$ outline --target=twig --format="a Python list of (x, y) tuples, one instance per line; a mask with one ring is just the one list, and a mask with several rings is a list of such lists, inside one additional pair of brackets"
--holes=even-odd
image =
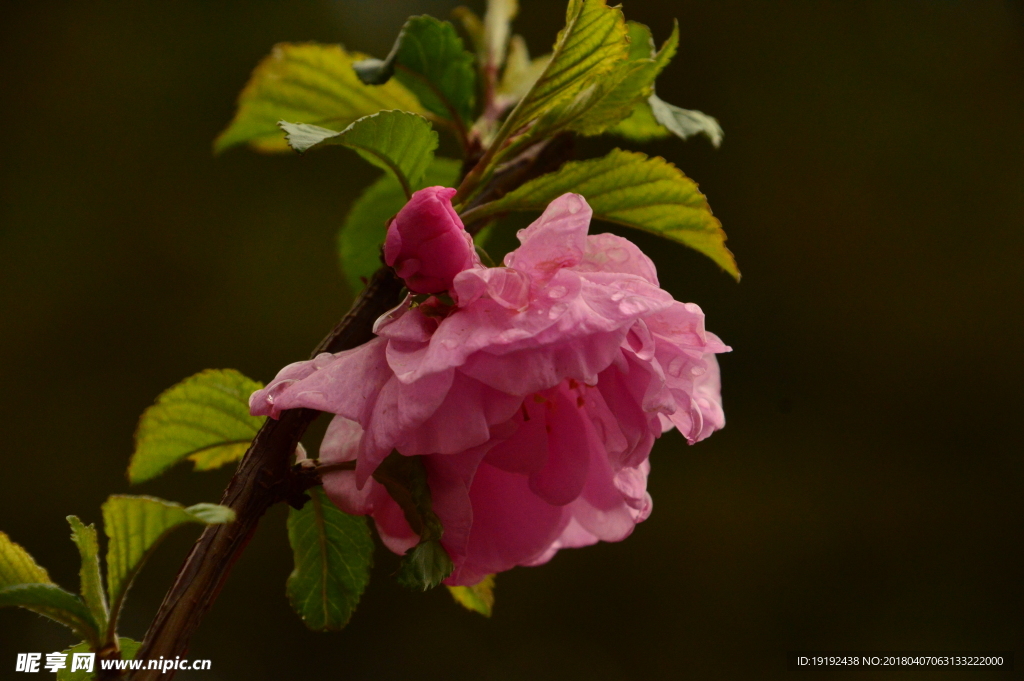
[[(191, 637), (217, 597), (231, 569), (251, 538), (261, 517), (269, 507), (287, 497), (291, 455), (303, 433), (320, 412), (308, 408), (283, 411), (279, 420), (268, 419), (255, 438), (224, 493), (221, 503), (232, 508), (238, 517), (231, 524), (207, 526), (189, 554), (161, 605), (136, 656), (139, 660), (166, 659), (185, 654)], [(357, 346), (373, 338), (372, 325), (379, 316), (398, 303), (402, 283), (389, 268), (382, 268), (373, 277), (350, 311), (313, 352), (313, 356), (322, 352), (337, 352)], [(131, 681), (153, 681), (173, 678), (174, 671), (140, 670), (130, 676)]]

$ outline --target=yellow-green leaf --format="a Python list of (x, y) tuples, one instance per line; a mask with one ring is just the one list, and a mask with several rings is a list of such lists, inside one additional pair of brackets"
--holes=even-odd
[(340, 132), (308, 124), (298, 124), (281, 121), (280, 126), (287, 134), (288, 143), (298, 152), (303, 152), (315, 146), (339, 145), (355, 150), (367, 161), (393, 175), (409, 196), (428, 168), (438, 144), (438, 136), (426, 119), (419, 115), (400, 111), (383, 111), (357, 120)]
[(98, 644), (100, 640), (100, 632), (87, 606), (75, 595), (51, 583), (23, 583), (0, 588), (0, 607), (21, 607), (38, 613), (68, 627), (78, 635), (94, 644)]
[(72, 529), (72, 539), (79, 551), (81, 559), (80, 576), (80, 592), (98, 627), (101, 631), (106, 629), (108, 617), (108, 608), (105, 593), (103, 587), (99, 559), (99, 547), (95, 525), (84, 525), (78, 517), (72, 515), (66, 517)]
[(353, 63), (365, 59), (366, 55), (346, 51), (342, 46), (311, 43), (282, 43), (275, 46), (270, 55), (260, 62), (239, 97), (237, 113), (231, 123), (218, 137), (213, 146), (216, 152), (245, 143), (262, 152), (280, 152), (289, 150), (284, 135), (277, 126), (278, 121), (285, 120), (322, 126), (340, 130), (362, 117), (384, 110), (398, 109), (419, 113), (426, 113), (415, 96), (397, 81), (379, 87), (369, 86), (360, 81), (353, 69)]
[(506, 125), (513, 134), (520, 128), (540, 118), (560, 102), (573, 100), (598, 83), (599, 78), (613, 70), (618, 63), (626, 59), (629, 53), (628, 31), (621, 10), (617, 7), (608, 7), (604, 0), (570, 0), (566, 18), (566, 25), (558, 34), (550, 63), (528, 93), (512, 113)]
[(339, 630), (347, 624), (369, 580), (374, 545), (365, 517), (347, 515), (335, 506), (318, 486), (308, 490), (311, 498), (300, 510), (290, 509), (287, 523), (289, 540), (294, 555), (295, 567), (287, 581), (286, 591), (292, 607), (310, 629), (320, 631)]
[(679, 34), (678, 23), (674, 25), (673, 31), (660, 51), (655, 51), (651, 32), (645, 25), (635, 22), (627, 22), (630, 39), (630, 49), (628, 58), (617, 64), (614, 70), (593, 89), (588, 96), (562, 115), (562, 125), (584, 135), (598, 135), (625, 119), (653, 93), (655, 79), (677, 50)]
[(105, 532), (108, 538), (107, 565), (107, 581), (111, 607), (110, 621), (115, 625), (126, 594), (134, 578), (152, 551), (171, 530), (184, 524), (221, 524), (233, 521), (236, 514), (229, 508), (213, 504), (199, 504), (186, 508), (179, 504), (148, 496), (112, 495), (102, 506)]
[(567, 192), (575, 192), (584, 196), (593, 210), (595, 218), (647, 231), (683, 244), (703, 253), (738, 280), (740, 275), (732, 254), (725, 246), (726, 236), (718, 219), (714, 217), (704, 195), (700, 193), (696, 184), (672, 164), (659, 157), (649, 157), (645, 154), (616, 149), (603, 158), (567, 163), (558, 170), (530, 181), (496, 201), (481, 205), (462, 216), (467, 222), (503, 212), (529, 210), (543, 210), (549, 202)]
[(37, 564), (30, 554), (22, 547), (13, 541), (4, 533), (0, 531), (0, 607), (22, 607), (52, 619), (70, 628), (82, 637), (94, 642), (99, 640), (98, 628), (88, 608), (78, 597), (53, 584), (46, 570)]
[(156, 477), (172, 466), (186, 459), (193, 461), (195, 470), (210, 470), (241, 458), (264, 421), (264, 417), (254, 417), (249, 414), (248, 397), (263, 386), (232, 369), (203, 371), (166, 390), (142, 415), (135, 436), (136, 445), (128, 470), (129, 482), (138, 483)]
[(0, 588), (3, 588), (26, 583), (52, 583), (47, 571), (36, 563), (32, 557), (23, 547), (12, 541), (6, 533), (0, 531)]
[(491, 616), (494, 603), (494, 575), (489, 575), (480, 582), (471, 586), (462, 586), (448, 587), (454, 599), (464, 607), (487, 617)]

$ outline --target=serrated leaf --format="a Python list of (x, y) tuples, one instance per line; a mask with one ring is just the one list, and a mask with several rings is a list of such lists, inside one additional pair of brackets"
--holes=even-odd
[(583, 135), (599, 135), (628, 117), (652, 95), (655, 79), (677, 51), (679, 32), (677, 23), (660, 51), (655, 51), (651, 32), (645, 25), (635, 22), (627, 22), (630, 41), (630, 51), (627, 59), (619, 63), (616, 67), (583, 101), (576, 103), (572, 109), (562, 113), (563, 125)]
[[(66, 656), (66, 666), (56, 673), (56, 681), (92, 681), (97, 678), (100, 667), (100, 663), (94, 659), (93, 671), (80, 670), (72, 671), (74, 654), (90, 653), (94, 651), (87, 642), (83, 642), (62, 651)], [(121, 660), (134, 659), (142, 643), (126, 637), (118, 637)]]
[(413, 590), (425, 591), (436, 587), (453, 572), (454, 568), (453, 562), (441, 544), (438, 540), (422, 540), (403, 556), (396, 578), (399, 584)]
[(286, 133), (289, 144), (299, 153), (319, 145), (335, 145), (344, 146), (354, 150), (368, 162), (394, 175), (409, 196), (428, 168), (438, 145), (438, 136), (426, 119), (419, 115), (400, 111), (383, 111), (355, 121), (343, 131), (338, 132), (312, 125), (280, 122), (280, 126)]
[(407, 88), (414, 93), (425, 108), (440, 117), (457, 122), (465, 128), (473, 118), (476, 90), (476, 78), (473, 55), (467, 51), (452, 24), (426, 15), (409, 17), (386, 60), (366, 59), (354, 64), (355, 71), (362, 82), (372, 85), (388, 84), (393, 76)]
[(550, 62), (543, 73), (506, 121), (507, 129), (512, 133), (550, 113), (558, 103), (575, 101), (599, 83), (600, 79), (628, 57), (630, 47), (627, 28), (621, 10), (617, 7), (608, 7), (604, 0), (571, 0), (567, 10), (566, 25), (558, 34)]
[(423, 590), (434, 588), (452, 573), (454, 565), (440, 542), (444, 529), (432, 506), (432, 499), (425, 468), (419, 456), (404, 456), (395, 451), (390, 454), (378, 467), (373, 474), (374, 479), (384, 486), (390, 496), (401, 508), (410, 527), (420, 538), (419, 543), (404, 555), (396, 578), (399, 583), (409, 588)]
[(716, 119), (699, 111), (683, 109), (663, 101), (655, 95), (651, 95), (648, 102), (654, 118), (669, 131), (684, 140), (698, 134), (703, 134), (709, 139), (714, 147), (720, 146), (723, 136), (723, 131)]
[[(386, 222), (406, 204), (406, 195), (398, 181), (391, 174), (386, 174), (369, 186), (353, 204), (338, 235), (339, 256), (346, 280), (353, 293), (359, 292), (375, 271), (381, 266), (380, 249), (387, 232)], [(453, 187), (457, 184), (461, 168), (460, 161), (443, 158), (435, 158), (415, 189), (431, 186)]]
[(252, 392), (263, 387), (261, 383), (251, 380), (235, 370), (205, 370), (166, 390), (142, 415), (135, 436), (136, 447), (128, 469), (129, 481), (134, 484), (154, 478), (172, 466), (186, 459), (193, 461), (195, 470), (210, 470), (241, 458), (264, 421), (264, 417), (254, 417), (249, 414), (248, 399)]
[(79, 551), (81, 559), (80, 576), (80, 592), (85, 603), (89, 609), (100, 631), (106, 630), (108, 618), (108, 609), (105, 592), (103, 588), (99, 558), (99, 547), (96, 529), (94, 525), (84, 525), (78, 517), (71, 515), (67, 519), (72, 530), (72, 540), (76, 545)]
[(105, 532), (108, 538), (107, 565), (107, 582), (110, 601), (111, 622), (115, 625), (126, 594), (135, 576), (157, 545), (171, 530), (184, 524), (218, 524), (232, 521), (236, 515), (231, 509), (213, 504), (199, 504), (186, 508), (179, 504), (148, 496), (111, 495), (102, 506)]
[(558, 170), (530, 181), (496, 201), (480, 206), (465, 214), (464, 219), (468, 221), (503, 212), (527, 210), (542, 210), (554, 199), (570, 191), (584, 196), (593, 210), (595, 218), (647, 231), (683, 244), (703, 253), (738, 280), (740, 275), (732, 254), (724, 245), (726, 237), (719, 221), (712, 214), (705, 197), (699, 192), (697, 185), (672, 164), (659, 157), (649, 157), (641, 153), (616, 149), (603, 158), (567, 163)]
[(36, 563), (30, 554), (18, 544), (12, 541), (6, 533), (0, 531), (0, 588), (8, 587), (26, 583), (52, 583), (47, 571)]
[(365, 59), (366, 55), (346, 51), (342, 46), (311, 43), (282, 43), (275, 46), (270, 55), (261, 61), (239, 96), (237, 112), (229, 126), (219, 135), (214, 144), (215, 153), (242, 144), (248, 144), (259, 151), (280, 152), (289, 150), (284, 136), (277, 126), (278, 121), (284, 120), (342, 129), (361, 117), (383, 110), (397, 109), (420, 113), (426, 113), (415, 96), (396, 81), (380, 87), (372, 87), (361, 82), (352, 69), (353, 63)]
[(21, 607), (36, 612), (70, 628), (78, 635), (95, 644), (100, 641), (100, 632), (87, 606), (75, 595), (51, 583), (24, 583), (0, 588), (0, 607)]
[(88, 608), (80, 599), (53, 583), (45, 569), (38, 565), (29, 553), (4, 533), (0, 531), (0, 607), (22, 607), (47, 617), (70, 628), (83, 638), (96, 643), (99, 639), (99, 630)]
[[(678, 23), (676, 22), (672, 33), (660, 51), (655, 51), (649, 30), (643, 25), (630, 22), (631, 39), (631, 60), (649, 58), (654, 66), (637, 73), (646, 88), (641, 99), (635, 100), (627, 117), (618, 119), (610, 125), (605, 125), (599, 132), (608, 131), (635, 141), (643, 142), (675, 135), (684, 140), (697, 134), (705, 134), (716, 148), (720, 145), (723, 135), (722, 129), (714, 118), (698, 111), (683, 109), (662, 101), (653, 91), (654, 78), (659, 75), (675, 54), (678, 47)], [(591, 118), (598, 118), (601, 112), (612, 107), (602, 105), (595, 114), (589, 114), (584, 123), (592, 123)], [(628, 81), (619, 88), (621, 94), (637, 84)], [(613, 94), (608, 99), (608, 105), (614, 105), (617, 95)], [(594, 134), (581, 127), (576, 127), (582, 134)]]
[(492, 615), (494, 600), (494, 575), (489, 575), (477, 584), (470, 586), (449, 586), (448, 588), (456, 602), (468, 609), (488, 617)]
[(310, 629), (318, 631), (339, 630), (347, 624), (369, 580), (374, 545), (365, 517), (348, 515), (334, 506), (318, 486), (308, 490), (311, 498), (300, 510), (290, 509), (287, 525), (289, 541), (294, 555), (295, 567), (287, 581), (286, 591), (292, 607)]

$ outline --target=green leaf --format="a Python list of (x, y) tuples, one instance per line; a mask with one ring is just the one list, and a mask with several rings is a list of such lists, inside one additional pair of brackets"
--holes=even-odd
[(290, 509), (287, 523), (289, 540), (294, 555), (295, 567), (287, 581), (286, 591), (292, 607), (310, 629), (318, 631), (339, 630), (347, 624), (369, 580), (374, 544), (365, 518), (346, 514), (334, 506), (318, 486), (308, 490), (311, 498), (300, 510)]
[(487, 617), (491, 617), (494, 603), (494, 575), (489, 575), (477, 584), (470, 586), (449, 586), (448, 588), (455, 600), (469, 610), (479, 613)]
[(6, 533), (0, 531), (0, 588), (8, 587), (26, 583), (52, 583), (47, 571), (36, 563), (32, 557), (23, 547), (12, 541)]
[(134, 484), (154, 478), (184, 459), (193, 460), (195, 470), (210, 470), (241, 458), (264, 421), (264, 417), (254, 417), (249, 414), (248, 397), (263, 386), (233, 369), (203, 371), (166, 390), (142, 415), (135, 436), (136, 447), (128, 469), (129, 481)]
[(357, 120), (340, 133), (311, 125), (280, 122), (280, 126), (287, 134), (288, 143), (297, 151), (303, 152), (317, 145), (339, 145), (353, 149), (368, 162), (394, 175), (408, 195), (421, 179), (433, 158), (434, 151), (438, 145), (438, 136), (426, 119), (419, 115), (400, 111), (383, 111)]
[(173, 529), (187, 523), (208, 524), (220, 524), (233, 521), (236, 514), (229, 508), (212, 504), (199, 504), (186, 508), (179, 504), (148, 496), (111, 495), (102, 506), (105, 532), (108, 538), (107, 565), (107, 579), (111, 608), (111, 630), (116, 624), (121, 606), (135, 576), (157, 545)]
[(22, 583), (0, 589), (0, 607), (21, 607), (36, 612), (70, 628), (78, 635), (94, 644), (98, 644), (100, 640), (99, 630), (87, 606), (75, 595), (51, 583)]
[(663, 101), (656, 94), (652, 94), (647, 101), (635, 108), (631, 115), (609, 131), (632, 141), (642, 142), (665, 138), (674, 135), (684, 140), (698, 134), (705, 135), (716, 148), (720, 145), (723, 138), (723, 131), (716, 119), (699, 111), (683, 109)]
[(37, 564), (30, 554), (22, 547), (14, 542), (4, 533), (0, 531), (0, 607), (23, 607), (54, 620), (70, 628), (79, 635), (93, 642), (99, 642), (99, 629), (88, 607), (76, 596), (53, 584), (46, 570)]
[(443, 118), (454, 121), (466, 128), (474, 116), (476, 86), (473, 55), (467, 51), (452, 24), (429, 16), (415, 16), (408, 19), (386, 60), (367, 59), (354, 64), (356, 74), (365, 83), (378, 86), (387, 83), (393, 76), (416, 95), (426, 109)]
[(584, 196), (593, 210), (595, 218), (647, 231), (683, 244), (705, 254), (738, 280), (740, 275), (732, 254), (724, 245), (726, 237), (719, 221), (712, 214), (705, 197), (699, 192), (697, 185), (672, 164), (659, 157), (651, 158), (641, 153), (615, 149), (603, 158), (567, 163), (558, 170), (530, 181), (496, 201), (482, 205), (464, 214), (463, 219), (468, 221), (508, 211), (542, 210), (554, 199), (570, 191)]
[(651, 95), (648, 102), (654, 118), (668, 130), (680, 138), (684, 140), (697, 134), (704, 134), (716, 148), (720, 146), (723, 136), (723, 131), (716, 119), (699, 111), (683, 109), (663, 101), (655, 95)]
[(425, 591), (437, 586), (453, 572), (454, 567), (451, 559), (438, 540), (422, 540), (404, 555), (396, 576), (398, 583), (410, 589)]
[(662, 139), (672, 136), (672, 133), (655, 118), (649, 102), (644, 102), (637, 106), (629, 116), (611, 128), (607, 132), (635, 142), (647, 142), (654, 140)]
[[(587, 97), (589, 89), (597, 86), (602, 78), (614, 70), (618, 64), (628, 58), (630, 48), (627, 27), (621, 11), (618, 7), (608, 7), (604, 0), (570, 0), (567, 12), (566, 25), (559, 33), (553, 50), (552, 59), (543, 73), (506, 121), (505, 129), (513, 133), (551, 113), (555, 106), (564, 103), (570, 104), (581, 97)], [(539, 131), (532, 134), (539, 136)]]
[[(674, 134), (681, 139), (686, 139), (696, 134), (706, 135), (716, 147), (722, 143), (722, 128), (714, 118), (696, 111), (681, 109), (657, 96), (653, 91), (654, 78), (666, 68), (679, 46), (679, 25), (677, 21), (670, 37), (659, 51), (655, 52), (649, 30), (644, 25), (630, 22), (631, 49), (630, 60), (649, 60), (653, 66), (636, 73), (643, 82), (625, 83), (621, 90), (640, 84), (645, 88), (641, 93), (643, 98), (635, 100), (630, 115), (605, 128), (614, 133), (635, 141), (645, 141), (667, 137)], [(614, 93), (607, 98), (608, 104), (613, 104), (616, 98)], [(588, 118), (598, 118), (598, 114), (588, 114)], [(598, 107), (602, 112), (610, 107)], [(585, 135), (590, 133), (578, 127)]]
[[(375, 271), (381, 266), (380, 249), (387, 232), (386, 222), (405, 205), (407, 199), (402, 187), (392, 175), (386, 174), (369, 186), (352, 206), (338, 235), (339, 255), (346, 280), (353, 293), (360, 291)], [(458, 183), (461, 166), (459, 161), (443, 158), (435, 158), (416, 189), (426, 186), (440, 186), (453, 187)]]
[(109, 615), (106, 597), (103, 587), (99, 559), (99, 547), (95, 525), (84, 525), (78, 517), (71, 515), (66, 517), (72, 529), (72, 538), (78, 549), (81, 557), (80, 578), (80, 592), (98, 627), (101, 631), (106, 629)]
[(426, 470), (419, 456), (403, 456), (396, 451), (391, 453), (378, 467), (373, 474), (374, 479), (385, 487), (392, 499), (402, 508), (404, 516), (410, 527), (420, 538), (420, 542), (405, 554), (396, 577), (400, 584), (413, 589), (426, 590), (435, 587), (452, 573), (454, 565), (440, 542), (444, 529), (432, 506), (431, 493), (428, 483)]
[(352, 64), (366, 57), (362, 54), (347, 52), (342, 46), (311, 43), (282, 43), (275, 46), (270, 55), (260, 62), (239, 97), (237, 113), (231, 123), (218, 137), (213, 148), (217, 152), (245, 143), (263, 152), (280, 152), (289, 149), (277, 124), (279, 120), (286, 120), (329, 127), (340, 130), (362, 117), (384, 110), (396, 109), (425, 113), (415, 96), (397, 81), (380, 87), (370, 87), (361, 82), (353, 71)]
[[(94, 652), (87, 642), (83, 642), (61, 652), (67, 655), (65, 667), (57, 672), (56, 681), (92, 681), (96, 678), (100, 665), (98, 661), (94, 661), (93, 672), (82, 670), (72, 671), (74, 654), (78, 654)], [(126, 637), (119, 637), (118, 641), (122, 660), (134, 659), (142, 643)]]
[(635, 22), (627, 22), (630, 39), (630, 51), (627, 59), (617, 64), (614, 70), (583, 99), (561, 114), (563, 125), (584, 135), (598, 135), (630, 116), (633, 111), (644, 103), (653, 92), (655, 79), (677, 50), (679, 33), (677, 22), (670, 36), (660, 51), (655, 51), (651, 32), (645, 25)]

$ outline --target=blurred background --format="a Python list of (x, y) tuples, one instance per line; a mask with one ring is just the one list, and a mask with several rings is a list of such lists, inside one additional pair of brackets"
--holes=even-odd
[[(990, 650), (1024, 650), (1022, 447), (1024, 196), (1024, 10), (1008, 1), (792, 2), (625, 0), (626, 17), (650, 24), (659, 43), (678, 16), (683, 34), (679, 54), (657, 83), (664, 100), (716, 116), (726, 132), (723, 146), (674, 140), (638, 147), (669, 159), (698, 181), (727, 232), (745, 278), (739, 285), (697, 253), (634, 232), (675, 297), (702, 305), (710, 328), (736, 349), (722, 361), (728, 427), (692, 449), (676, 432), (661, 438), (652, 454), (654, 513), (627, 541), (560, 553), (549, 565), (501, 574), (491, 621), (457, 607), (443, 588), (423, 595), (403, 591), (390, 577), (397, 561), (379, 550), (374, 578), (348, 629), (335, 635), (308, 632), (286, 603), (283, 584), (292, 567), (281, 507), (269, 513), (193, 642), (190, 657), (212, 659), (213, 669), (179, 679), (789, 679), (784, 652), (795, 649)], [(77, 558), (64, 517), (73, 513), (98, 524), (100, 504), (110, 492), (149, 493), (187, 503), (217, 500), (232, 471), (191, 474), (186, 466), (130, 491), (124, 476), (137, 417), (163, 389), (206, 367), (232, 367), (266, 382), (285, 364), (305, 357), (352, 301), (336, 265), (335, 236), (348, 205), (377, 173), (344, 149), (301, 156), (261, 156), (243, 149), (212, 157), (210, 143), (233, 115), (235, 98), (253, 68), (275, 42), (316, 40), (384, 56), (408, 14), (447, 16), (457, 2), (426, 0), (207, 3), (190, 0), (172, 3), (5, 2), (0, 10), (0, 365), (3, 465), (0, 481), (0, 525), (66, 587), (77, 588)], [(122, 634), (140, 639), (198, 530), (192, 527), (164, 544), (132, 589)], [(0, 611), (0, 677), (11, 678), (16, 652), (61, 650), (74, 642), (63, 629), (25, 610)], [(523, 0), (517, 28), (536, 55), (547, 52), (564, 18), (564, 1)], [(962, 678), (961, 672), (879, 672), (863, 678)], [(582, 141), (578, 157), (602, 155), (615, 139)]]

